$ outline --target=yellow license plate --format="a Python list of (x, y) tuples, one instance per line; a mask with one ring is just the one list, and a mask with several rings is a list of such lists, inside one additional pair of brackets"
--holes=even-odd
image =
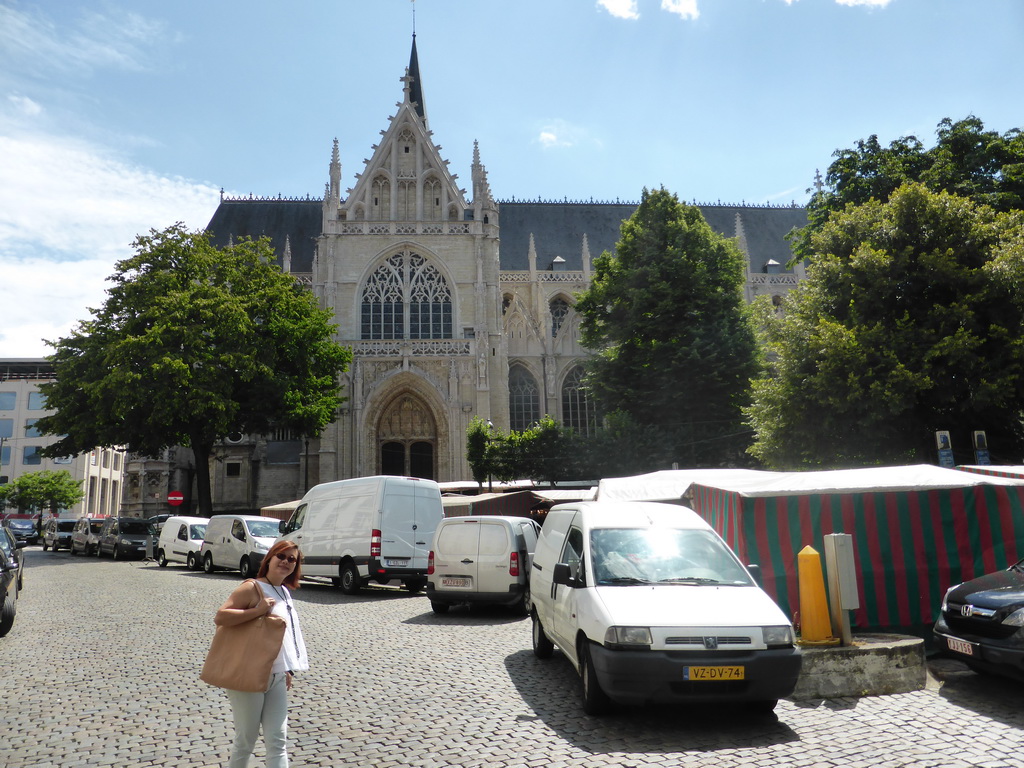
[(745, 679), (745, 666), (690, 666), (683, 669), (683, 679), (690, 681), (720, 681), (741, 680)]

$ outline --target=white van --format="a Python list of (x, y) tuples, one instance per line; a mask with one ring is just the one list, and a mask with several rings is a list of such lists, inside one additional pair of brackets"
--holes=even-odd
[(185, 563), (189, 570), (197, 570), (200, 566), (199, 554), (206, 533), (206, 529), (209, 519), (204, 517), (172, 516), (163, 522), (157, 546), (156, 559), (160, 567), (166, 567), (169, 562)]
[(681, 506), (648, 502), (585, 502), (555, 506), (548, 514), (537, 545), (531, 575), (533, 650), (538, 659), (549, 658), (557, 645), (581, 675), (583, 711), (600, 715), (616, 701), (621, 704), (743, 702), (752, 710), (769, 711), (795, 688), (802, 664), (790, 622), (711, 527), (693, 511)]
[(506, 516), (463, 516), (442, 519), (435, 533), (427, 571), (427, 595), (434, 613), (446, 613), (451, 605), (463, 603), (484, 603), (516, 606), (525, 616), (529, 611), (528, 573), (539, 531), (539, 525), (529, 518)]
[(217, 569), (238, 569), (244, 578), (251, 578), (255, 575), (264, 556), (277, 537), (280, 521), (275, 518), (250, 515), (215, 515), (209, 519), (199, 556), (205, 573), (211, 573)]
[(392, 476), (377, 476), (337, 481), (317, 485), (306, 493), (290, 519), (280, 527), (281, 538), (296, 541), (303, 555), (303, 575), (328, 577), (347, 594), (355, 594), (371, 580), (383, 584), (399, 578), (410, 591), (419, 591), (425, 585), (429, 551), (435, 530), (443, 515), (440, 491), (436, 482), (419, 478)]

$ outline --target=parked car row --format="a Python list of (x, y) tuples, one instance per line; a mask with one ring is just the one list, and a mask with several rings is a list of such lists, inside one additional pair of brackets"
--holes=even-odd
[(6, 524), (0, 527), (0, 637), (6, 636), (11, 630), (15, 620), (18, 598), (23, 587), (24, 574), (22, 549), (26, 546), (25, 540), (18, 540), (13, 532)]

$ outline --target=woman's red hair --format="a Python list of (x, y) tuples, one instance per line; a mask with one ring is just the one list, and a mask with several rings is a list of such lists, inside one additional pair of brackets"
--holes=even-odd
[(257, 578), (265, 577), (267, 573), (272, 560), (277, 554), (289, 551), (294, 549), (297, 559), (294, 565), (292, 572), (281, 582), (290, 589), (294, 590), (300, 588), (301, 569), (302, 555), (296, 542), (289, 540), (282, 540), (275, 543), (266, 554), (263, 559), (257, 574)]

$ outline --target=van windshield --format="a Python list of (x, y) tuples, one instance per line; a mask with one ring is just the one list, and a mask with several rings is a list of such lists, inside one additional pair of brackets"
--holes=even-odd
[(257, 537), (261, 537), (276, 538), (279, 534), (279, 523), (276, 521), (247, 521), (246, 524), (252, 536)]
[(623, 529), (592, 529), (590, 540), (593, 574), (598, 585), (664, 584), (750, 586), (753, 582), (734, 554), (717, 535), (708, 530), (655, 528)]

